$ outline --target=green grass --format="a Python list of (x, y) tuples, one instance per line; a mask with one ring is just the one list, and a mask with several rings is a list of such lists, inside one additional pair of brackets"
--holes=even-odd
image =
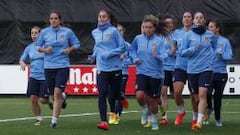
[[(34, 119), (31, 119), (32, 115), (29, 99), (22, 97), (0, 97), (0, 135), (69, 135), (154, 135), (158, 134), (163, 135), (193, 135), (197, 134), (206, 135), (224, 135), (228, 134), (235, 135), (239, 135), (240, 131), (239, 127), (240, 125), (240, 108), (239, 106), (240, 100), (236, 98), (232, 99), (224, 99), (223, 102), (222, 115), (223, 127), (216, 127), (215, 124), (213, 114), (210, 118), (210, 125), (203, 125), (203, 128), (201, 132), (191, 132), (190, 125), (192, 117), (190, 106), (189, 98), (185, 98), (186, 104), (187, 113), (184, 119), (183, 124), (179, 127), (174, 127), (174, 122), (176, 115), (176, 110), (175, 105), (172, 99), (170, 99), (169, 110), (168, 116), (171, 123), (167, 126), (160, 126), (160, 130), (156, 131), (152, 131), (148, 128), (143, 128), (140, 124), (140, 108), (134, 98), (129, 99), (130, 104), (130, 108), (124, 111), (129, 112), (123, 114), (119, 125), (111, 125), (111, 129), (108, 131), (103, 131), (96, 128), (96, 124), (99, 122), (99, 118), (97, 104), (97, 97), (72, 97), (68, 98), (68, 105), (66, 109), (62, 111), (61, 116), (58, 122), (58, 129), (51, 129), (49, 126), (50, 122), (51, 110), (45, 105), (41, 105), (42, 111), (43, 116), (49, 116), (44, 118), (44, 120), (41, 126), (33, 126)], [(26, 120), (21, 120), (3, 121), (6, 120), (20, 118), (24, 118), (27, 117), (31, 117)], [(93, 115), (86, 115), (91, 114)]]

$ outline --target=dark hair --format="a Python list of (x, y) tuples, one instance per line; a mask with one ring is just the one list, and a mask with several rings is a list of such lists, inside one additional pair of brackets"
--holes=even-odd
[(122, 27), (124, 34), (126, 30), (126, 29), (122, 24), (118, 23), (117, 26), (118, 28), (119, 26)]
[(193, 20), (194, 20), (197, 13), (201, 13), (203, 15), (205, 22), (203, 25), (206, 26), (207, 21), (207, 17), (205, 13), (201, 11), (196, 11), (193, 15)]
[(207, 14), (205, 14), (205, 12), (200, 11), (196, 11), (195, 13), (194, 11), (193, 18), (194, 19), (196, 14), (199, 13), (201, 13), (203, 16), (205, 21), (207, 21), (208, 17), (207, 19)]
[(101, 9), (99, 12), (99, 13), (103, 11), (106, 12), (110, 20), (110, 22), (113, 26), (117, 27), (118, 21), (113, 15), (111, 11), (107, 9)]
[(192, 17), (193, 20), (194, 17), (193, 12), (189, 11), (184, 11), (182, 15), (182, 17), (183, 19), (183, 15), (186, 13), (190, 13)]
[(184, 27), (183, 21), (185, 13), (186, 14), (190, 14), (192, 22), (191, 23), (192, 26), (193, 22), (193, 18), (194, 20), (193, 15), (194, 14), (190, 11), (184, 11), (182, 14), (181, 19), (181, 23), (179, 22), (177, 22), (178, 24), (177, 23), (178, 27), (182, 27), (183, 26)]
[(209, 24), (210, 23), (214, 23), (217, 29), (218, 27), (219, 29), (219, 33), (223, 32), (222, 31), (222, 25), (220, 21), (214, 19), (212, 20), (211, 20), (207, 23)]
[(60, 25), (63, 25), (63, 20), (61, 15), (59, 11), (53, 10), (52, 10), (49, 15), (48, 21), (50, 19), (50, 15), (53, 14), (57, 14), (58, 17), (61, 22)]
[(175, 21), (174, 16), (168, 13), (163, 16), (163, 20), (170, 18), (171, 19), (174, 21)]
[(196, 11), (193, 15), (194, 18), (197, 13), (201, 13), (206, 21), (205, 14), (204, 13), (200, 11)]
[(220, 21), (216, 20), (210, 20), (209, 23), (212, 22), (210, 23), (214, 23), (217, 28), (221, 28), (221, 24)]
[(167, 13), (167, 15), (166, 13), (163, 17), (164, 22), (166, 19), (171, 19), (173, 22), (173, 30), (176, 28), (177, 22), (172, 14)]
[(159, 19), (159, 21), (156, 28), (156, 34), (159, 35), (168, 36), (168, 31), (166, 27), (167, 26), (165, 22), (165, 21), (164, 17), (165, 19), (165, 15), (161, 13), (159, 13), (155, 16)]

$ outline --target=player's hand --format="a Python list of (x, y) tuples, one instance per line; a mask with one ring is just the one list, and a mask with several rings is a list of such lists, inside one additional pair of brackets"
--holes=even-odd
[(44, 52), (48, 54), (52, 53), (53, 50), (52, 47), (47, 47), (49, 48), (46, 48)]
[(25, 63), (21, 63), (20, 66), (20, 70), (25, 71), (26, 67), (26, 64)]
[(69, 48), (65, 48), (67, 49), (64, 49), (64, 53), (68, 55), (72, 52), (71, 51)]
[(137, 60), (135, 63), (137, 65), (139, 65), (143, 62), (141, 60)]

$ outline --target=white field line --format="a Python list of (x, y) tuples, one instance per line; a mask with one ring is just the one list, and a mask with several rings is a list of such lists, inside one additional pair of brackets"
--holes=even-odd
[[(88, 116), (99, 115), (99, 113), (95, 112), (93, 113), (89, 113), (73, 114), (68, 114), (58, 116), (60, 117), (65, 117), (63, 118), (72, 117), (77, 117)], [(30, 120), (35, 119), (35, 117), (23, 117), (21, 118), (4, 119), (0, 119), (0, 123), (7, 122), (19, 121)], [(240, 114), (240, 112), (221, 112), (224, 114)], [(137, 113), (141, 111), (124, 111), (123, 113), (125, 114), (130, 113)], [(53, 116), (43, 116), (43, 118), (50, 118)], [(167, 111), (171, 113), (175, 113), (178, 111)], [(190, 113), (192, 112), (190, 111), (185, 111)]]

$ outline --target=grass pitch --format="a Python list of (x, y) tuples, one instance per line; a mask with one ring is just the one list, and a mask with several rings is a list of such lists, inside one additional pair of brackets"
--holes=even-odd
[(98, 112), (97, 103), (97, 97), (69, 97), (67, 101), (68, 105), (66, 109), (61, 111), (61, 115), (58, 121), (58, 129), (52, 129), (49, 127), (51, 115), (51, 111), (47, 105), (41, 105), (42, 111), (44, 118), (42, 125), (38, 126), (34, 126), (33, 124), (35, 120), (33, 116), (31, 111), (30, 102), (28, 98), (21, 96), (8, 97), (0, 97), (0, 135), (158, 135), (156, 134), (165, 135), (193, 135), (197, 134), (206, 135), (225, 135), (229, 134), (234, 135), (240, 135), (240, 99), (234, 98), (224, 98), (222, 105), (222, 117), (223, 127), (215, 127), (214, 115), (211, 115), (209, 125), (203, 125), (201, 132), (195, 132), (191, 131), (191, 124), (192, 114), (190, 106), (190, 101), (189, 97), (185, 98), (185, 104), (187, 112), (183, 120), (183, 124), (181, 126), (177, 127), (174, 126), (174, 121), (177, 114), (175, 105), (172, 99), (169, 100), (169, 109), (168, 116), (170, 123), (166, 126), (160, 126), (160, 129), (157, 131), (152, 131), (148, 128), (143, 128), (140, 124), (140, 120), (141, 110), (136, 101), (134, 97), (129, 97), (129, 101), (130, 105), (129, 109), (124, 110), (124, 114), (121, 116), (121, 120), (119, 125), (110, 125), (110, 131), (105, 131), (97, 129), (96, 126), (100, 120)]

